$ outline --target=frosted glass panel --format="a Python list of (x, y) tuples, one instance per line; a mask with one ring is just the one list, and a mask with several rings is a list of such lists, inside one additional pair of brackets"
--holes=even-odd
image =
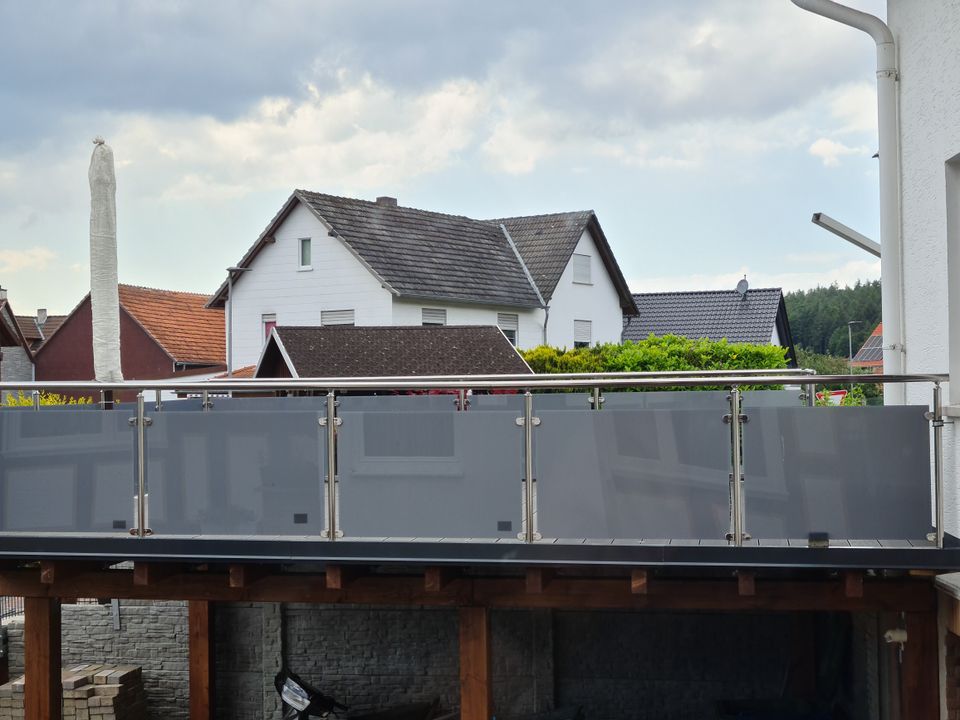
[(129, 414), (120, 410), (93, 412), (86, 410), (46, 409), (41, 412), (0, 412), (0, 531), (45, 532), (126, 533), (133, 526), (134, 466), (135, 433), (128, 423)]
[(342, 398), (339, 412), (343, 422), (338, 433), (338, 463), (341, 529), (346, 537), (436, 537), (515, 538), (520, 529), (523, 463), (522, 454), (523, 429), (516, 425), (516, 412), (490, 410), (483, 412), (438, 409), (435, 396), (405, 397), (400, 410), (395, 398), (381, 404), (382, 409), (376, 410), (378, 398)]
[(721, 407), (728, 407), (726, 398), (730, 395), (727, 391), (713, 391), (677, 390), (679, 391), (609, 392), (602, 393), (605, 399), (604, 409), (634, 409), (645, 408), (682, 409), (700, 409), (709, 410)]
[(804, 403), (801, 397), (801, 390), (795, 389), (793, 390), (756, 390), (743, 392), (741, 398), (742, 407), (746, 409), (757, 407), (803, 407)]
[(147, 480), (149, 496), (149, 525), (156, 535), (319, 535), (323, 528), (323, 480), (325, 432), (319, 425), (317, 412), (222, 411), (217, 412), (164, 412), (148, 414), (153, 423), (147, 430)]
[[(721, 421), (727, 410), (725, 394), (681, 393), (685, 400), (687, 395), (698, 395), (698, 409), (605, 409), (601, 411), (537, 411), (543, 423), (534, 431), (537, 485), (538, 529), (545, 538), (641, 539), (648, 538), (723, 539), (729, 527), (729, 426)], [(632, 393), (640, 397), (649, 393)]]
[(755, 538), (807, 538), (810, 532), (825, 532), (837, 539), (924, 539), (931, 526), (929, 423), (924, 417), (926, 406), (903, 407), (753, 408), (749, 413), (749, 421), (743, 427), (745, 529)]

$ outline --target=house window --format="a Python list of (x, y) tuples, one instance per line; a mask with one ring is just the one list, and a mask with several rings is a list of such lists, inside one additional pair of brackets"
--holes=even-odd
[(277, 325), (276, 314), (262, 314), (262, 321), (263, 339), (264, 343), (268, 340), (272, 330)]
[(589, 347), (592, 342), (592, 321), (588, 320), (574, 320), (574, 348)]
[(337, 310), (321, 311), (321, 326), (340, 325), (355, 326), (355, 321), (354, 310)]
[(311, 238), (299, 238), (299, 270), (307, 270), (312, 269), (312, 249)]
[(513, 345), (517, 347), (518, 339), (518, 314), (498, 313), (497, 318), (497, 324), (504, 334)]
[(579, 284), (592, 284), (591, 273), (591, 256), (582, 254), (573, 254), (572, 258), (573, 270), (573, 282)]
[(447, 313), (446, 309), (426, 308), (422, 308), (422, 325), (427, 326), (446, 325), (447, 321)]

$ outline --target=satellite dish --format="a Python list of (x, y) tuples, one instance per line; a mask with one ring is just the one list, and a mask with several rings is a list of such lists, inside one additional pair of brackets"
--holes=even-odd
[(745, 298), (746, 293), (749, 288), (749, 284), (745, 275), (744, 278), (737, 282), (736, 291), (740, 294), (741, 298)]

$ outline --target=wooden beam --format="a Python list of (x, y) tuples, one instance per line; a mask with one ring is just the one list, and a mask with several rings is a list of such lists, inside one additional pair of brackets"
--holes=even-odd
[(157, 584), (177, 575), (181, 574), (184, 570), (184, 566), (178, 563), (166, 563), (134, 562), (133, 583), (138, 586), (149, 586)]
[(946, 603), (947, 607), (946, 626), (949, 631), (955, 635), (960, 636), (960, 600), (954, 597), (945, 595), (941, 593), (940, 597), (942, 602)]
[(57, 599), (48, 597), (25, 597), (24, 602), (24, 667), (25, 671), (24, 692), (25, 720), (47, 720), (61, 717), (61, 625), (60, 604)]
[(155, 585), (135, 586), (132, 570), (101, 570), (63, 579), (58, 575), (53, 584), (41, 584), (39, 568), (0, 571), (0, 596), (100, 597), (165, 600), (207, 600), (221, 602), (277, 602), (415, 605), (455, 607), (469, 605), (511, 608), (710, 610), (924, 612), (936, 609), (936, 592), (930, 579), (898, 578), (878, 578), (864, 585), (863, 598), (847, 598), (843, 583), (832, 580), (799, 580), (757, 579), (755, 596), (739, 596), (737, 586), (728, 579), (661, 579), (648, 585), (646, 594), (634, 593), (622, 577), (586, 578), (556, 577), (539, 595), (526, 592), (526, 577), (463, 577), (452, 580), (441, 592), (425, 592), (423, 575), (365, 575), (346, 585), (341, 574), (340, 589), (328, 589), (325, 575), (303, 573), (273, 574), (245, 588), (230, 588), (225, 571), (183, 573)]
[(540, 594), (544, 593), (554, 577), (554, 572), (551, 568), (532, 567), (525, 570), (525, 584), (527, 593), (536, 594)]
[(648, 592), (648, 570), (635, 568), (631, 572), (631, 585), (630, 589), (632, 594), (641, 595), (646, 595)]
[(359, 566), (347, 565), (327, 564), (325, 570), (325, 585), (328, 590), (335, 590), (339, 591), (345, 589), (363, 575), (366, 569)]
[(199, 600), (192, 600), (188, 606), (189, 638), (189, 690), (190, 720), (212, 720), (214, 716), (215, 684), (213, 617), (213, 602)]
[(844, 571), (844, 591), (847, 598), (862, 598), (864, 590), (864, 574), (860, 571)]
[(904, 645), (902, 658), (901, 693), (902, 717), (912, 720), (936, 720), (940, 717), (939, 698), (939, 670), (937, 624), (937, 617), (935, 612), (906, 613), (907, 641)]
[(234, 588), (245, 588), (250, 586), (268, 576), (272, 570), (270, 566), (254, 564), (232, 564), (229, 568), (229, 587)]
[(459, 610), (460, 694), (460, 720), (489, 720), (492, 715), (492, 698), (489, 611), (483, 607), (464, 607)]
[(437, 593), (442, 591), (457, 577), (457, 573), (455, 569), (444, 567), (431, 566), (424, 569), (424, 591), (428, 593)]
[(65, 580), (83, 573), (93, 572), (101, 569), (102, 565), (94, 563), (71, 561), (45, 561), (40, 561), (40, 579), (41, 583), (49, 585), (54, 583), (58, 580)]
[(756, 593), (756, 587), (755, 572), (747, 570), (737, 570), (738, 595), (745, 597), (753, 597)]

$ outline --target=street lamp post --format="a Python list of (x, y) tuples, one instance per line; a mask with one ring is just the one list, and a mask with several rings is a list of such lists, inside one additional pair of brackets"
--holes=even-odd
[[(847, 321), (848, 333), (848, 369), (850, 374), (853, 375), (853, 367), (852, 362), (853, 358), (852, 345), (852, 326), (855, 324), (860, 324), (864, 321), (857, 320)], [(851, 390), (852, 388), (852, 382), (851, 384)]]
[(227, 268), (228, 277), (227, 314), (227, 377), (233, 377), (233, 354), (232, 350), (233, 338), (233, 326), (232, 322), (233, 310), (233, 300), (232, 293), (233, 289), (234, 275), (249, 271), (253, 268), (245, 267), (232, 266)]

